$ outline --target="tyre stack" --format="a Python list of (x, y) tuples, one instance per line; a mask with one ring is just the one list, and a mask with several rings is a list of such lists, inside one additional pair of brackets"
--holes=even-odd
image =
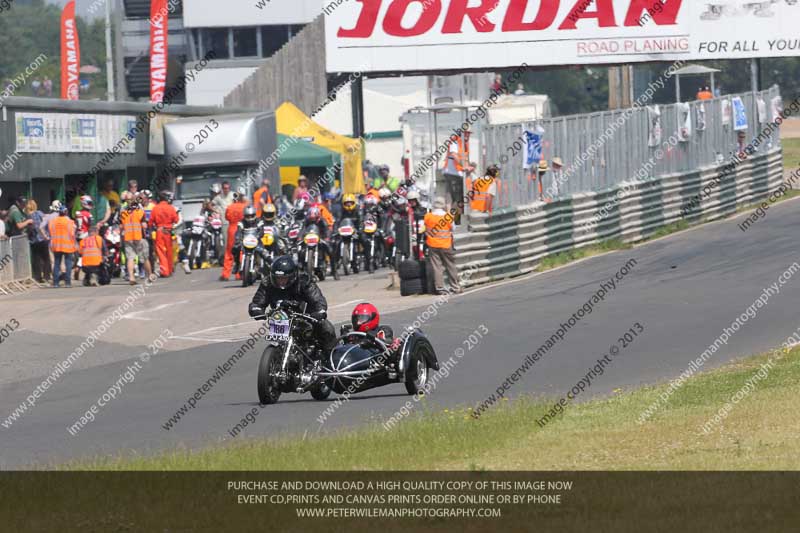
[(427, 287), (427, 280), (425, 264), (419, 261), (412, 259), (401, 261), (398, 267), (398, 275), (400, 279), (400, 290), (401, 296), (406, 296), (424, 294)]

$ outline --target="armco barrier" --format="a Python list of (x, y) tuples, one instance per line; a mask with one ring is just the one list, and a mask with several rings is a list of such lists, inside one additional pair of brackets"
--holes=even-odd
[(31, 281), (30, 245), (26, 236), (18, 236), (8, 239), (4, 239), (0, 240), (0, 294), (7, 294), (17, 291), (23, 291)]
[(469, 216), (470, 233), (456, 235), (455, 243), (459, 270), (476, 268), (467, 285), (485, 283), (531, 272), (545, 256), (617, 238), (629, 243), (639, 241), (653, 234), (658, 228), (684, 219), (691, 224), (718, 219), (735, 213), (737, 208), (760, 200), (779, 187), (783, 178), (782, 151), (777, 149), (761, 155), (753, 156), (738, 165), (734, 172), (724, 178), (696, 208), (684, 217), (681, 210), (713, 180), (727, 163), (690, 172), (670, 175), (632, 185), (625, 196), (595, 225), (587, 226), (607, 203), (614, 201), (619, 189), (580, 194), (547, 204), (541, 203), (515, 208), (489, 216), (480, 213)]

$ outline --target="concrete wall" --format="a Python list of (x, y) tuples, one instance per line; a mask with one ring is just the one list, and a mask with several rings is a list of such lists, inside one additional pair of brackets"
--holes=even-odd
[(226, 107), (239, 107), (254, 110), (274, 110), (285, 101), (291, 101), (305, 113), (310, 115), (328, 96), (325, 56), (324, 18), (320, 15), (316, 20), (308, 25), (227, 96), (224, 101)]

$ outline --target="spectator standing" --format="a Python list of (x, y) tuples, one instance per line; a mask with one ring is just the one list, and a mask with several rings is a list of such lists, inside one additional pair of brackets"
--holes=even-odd
[(50, 263), (49, 246), (49, 240), (45, 234), (41, 231), (41, 226), (45, 215), (39, 210), (35, 201), (32, 199), (27, 201), (25, 211), (32, 222), (32, 230), (28, 233), (31, 250), (31, 254), (32, 274), (37, 283), (44, 283), (51, 275), (52, 271), (52, 267)]
[(264, 205), (274, 203), (273, 198), (269, 191), (269, 179), (265, 177), (262, 181), (262, 186), (254, 192), (253, 199), (253, 205), (255, 208), (257, 213), (257, 217), (260, 218), (262, 214)]
[(303, 193), (309, 194), (308, 180), (306, 176), (300, 175), (298, 178), (298, 184), (293, 193), (292, 201), (295, 202), (298, 200)]
[(698, 91), (696, 98), (698, 100), (708, 100), (713, 98), (714, 96), (712, 92), (710, 90), (708, 86), (704, 86), (706, 87), (701, 87)]
[(129, 278), (129, 285), (137, 285), (134, 271), (135, 259), (138, 257), (139, 264), (143, 264), (147, 277), (151, 275), (151, 269), (148, 257), (149, 253), (147, 242), (144, 238), (146, 227), (144, 210), (140, 206), (138, 202), (135, 198), (129, 201), (127, 208), (121, 215), (121, 223), (123, 228), (124, 244), (124, 250), (127, 262), (127, 267)]
[(52, 97), (53, 93), (53, 83), (51, 79), (45, 75), (42, 85), (44, 92), (45, 96), (50, 97)]
[(23, 195), (21, 195), (16, 198), (15, 204), (10, 207), (8, 214), (8, 219), (10, 223), (10, 228), (7, 228), (8, 236), (10, 237), (19, 235), (33, 224), (32, 220), (24, 214), (24, 209), (27, 203), (27, 198)]
[(487, 168), (485, 176), (479, 179), (473, 181), (472, 190), (470, 193), (471, 201), (470, 206), (473, 211), (491, 213), (493, 206), (493, 200), (496, 195), (496, 179), (499, 177), (500, 167), (495, 164)]
[(433, 211), (425, 214), (424, 221), (426, 232), (426, 241), (429, 251), (429, 257), (433, 268), (435, 288), (438, 294), (446, 294), (444, 283), (444, 272), (446, 269), (450, 283), (456, 292), (462, 292), (458, 279), (458, 274), (455, 263), (455, 253), (453, 247), (453, 218), (451, 214), (445, 212), (445, 199), (437, 196), (433, 205)]
[(5, 222), (8, 216), (8, 210), (0, 210), (0, 240), (4, 240), (8, 238), (6, 231), (6, 224)]
[(61, 276), (61, 266), (63, 261), (66, 273), (65, 280), (65, 287), (70, 288), (71, 284), (70, 274), (72, 270), (73, 254), (78, 251), (78, 247), (76, 239), (76, 227), (74, 221), (69, 218), (69, 209), (65, 206), (61, 206), (58, 217), (51, 220), (49, 225), (50, 247), (54, 255), (53, 282), (53, 287), (58, 288)]
[(494, 94), (498, 94), (502, 93), (502, 75), (498, 74), (497, 74), (494, 81), (490, 87), (490, 89)]
[(559, 194), (558, 187), (562, 177), (563, 171), (563, 162), (560, 157), (554, 157), (551, 162), (552, 168), (552, 186), (551, 191), (556, 198)]
[(213, 209), (218, 213), (223, 222), (222, 232), (222, 236), (225, 241), (225, 246), (227, 249), (227, 237), (229, 226), (229, 224), (225, 217), (227, 209), (234, 201), (234, 194), (231, 190), (231, 184), (227, 181), (223, 181), (221, 187), (221, 192), (215, 195), (211, 201)]
[[(114, 189), (114, 183), (113, 179), (108, 179), (102, 184), (101, 194), (107, 201), (111, 210), (114, 211), (120, 207), (122, 202), (120, 196)], [(98, 212), (98, 219), (102, 218)]]
[(42, 86), (41, 81), (37, 78), (36, 78), (32, 81), (31, 85), (34, 96), (41, 96), (41, 92)]
[(48, 240), (50, 240), (49, 227), (50, 221), (58, 217), (62, 205), (59, 200), (54, 200), (51, 204), (49, 209), (49, 213), (43, 217), (43, 219), (39, 227), (39, 229)]

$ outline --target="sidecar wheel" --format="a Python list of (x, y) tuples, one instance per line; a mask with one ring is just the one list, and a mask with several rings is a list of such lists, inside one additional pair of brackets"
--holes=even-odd
[(413, 395), (424, 389), (428, 382), (429, 370), (427, 363), (423, 355), (417, 350), (410, 357), (408, 369), (406, 373), (406, 377), (405, 386), (408, 394)]
[(276, 404), (281, 394), (281, 391), (276, 380), (269, 374), (279, 372), (281, 365), (281, 352), (277, 346), (268, 346), (262, 355), (258, 369), (258, 392), (259, 400), (262, 405)]
[(331, 387), (329, 386), (327, 382), (321, 382), (320, 384), (315, 386), (310, 389), (310, 393), (315, 400), (322, 401), (326, 400), (330, 395), (332, 391)]

